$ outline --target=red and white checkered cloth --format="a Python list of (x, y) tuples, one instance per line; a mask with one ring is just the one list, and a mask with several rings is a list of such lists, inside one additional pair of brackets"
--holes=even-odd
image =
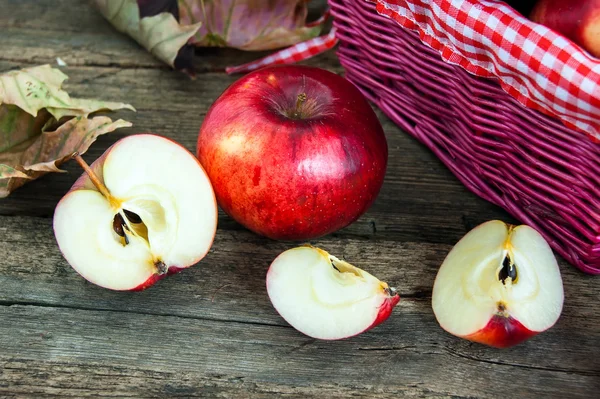
[(569, 127), (579, 129), (600, 140), (600, 60), (591, 56), (567, 39), (542, 25), (531, 22), (500, 1), (486, 0), (378, 0), (377, 11), (392, 18), (408, 29), (416, 30), (420, 35), (422, 41), (440, 53), (443, 59), (452, 64), (456, 64), (478, 76), (499, 78), (502, 88), (524, 105), (558, 117)]
[[(542, 25), (535, 23), (525, 18), (501, 1), (493, 0), (362, 0), (374, 2), (379, 13), (395, 20), (404, 27), (418, 32), (422, 41), (440, 53), (443, 59), (449, 63), (458, 65), (474, 75), (485, 77), (497, 77), (503, 89), (524, 105), (559, 118), (568, 127), (582, 130), (600, 142), (600, 60), (591, 56), (569, 40)], [(295, 45), (265, 58), (243, 66), (228, 69), (229, 73), (244, 72), (267, 65), (300, 61), (335, 46), (337, 42), (334, 31), (328, 35)]]

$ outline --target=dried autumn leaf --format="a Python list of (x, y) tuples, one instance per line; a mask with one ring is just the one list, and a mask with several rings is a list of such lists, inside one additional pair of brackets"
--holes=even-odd
[[(178, 24), (177, 15), (173, 14), (172, 6), (165, 12), (161, 12), (151, 16), (146, 16), (140, 9), (136, 0), (95, 0), (96, 5), (102, 14), (116, 29), (129, 35), (156, 57), (172, 67), (176, 67), (176, 59), (179, 53), (189, 40), (200, 29), (201, 23), (182, 25)], [(177, 66), (177, 69), (191, 69), (191, 55), (188, 51), (189, 60), (182, 65)], [(147, 1), (140, 1), (140, 5), (157, 6)], [(170, 3), (162, 1), (158, 3)]]
[(54, 131), (44, 132), (4, 152), (0, 152), (0, 198), (6, 197), (15, 189), (32, 180), (40, 177), (49, 172), (62, 172), (58, 167), (69, 159), (74, 152), (84, 153), (98, 136), (113, 131), (118, 128), (131, 126), (133, 124), (119, 119), (113, 123), (109, 117), (99, 116), (89, 119), (83, 115), (69, 120)]
[(194, 36), (194, 44), (201, 46), (224, 46), (247, 50), (269, 50), (289, 46), (315, 37), (321, 33), (321, 26), (306, 26), (306, 20), (308, 9), (306, 0), (178, 0), (181, 23), (185, 25), (202, 22), (202, 26)]
[(45, 108), (58, 120), (63, 116), (87, 115), (100, 110), (114, 110), (124, 108), (134, 110), (131, 105), (117, 102), (104, 102), (99, 100), (77, 99), (71, 99), (67, 92), (61, 89), (62, 84), (68, 77), (58, 69), (53, 68), (49, 65), (43, 65), (24, 69), (11, 71), (0, 75), (0, 105), (13, 104), (35, 117), (38, 111)]
[(98, 135), (107, 133), (121, 127), (132, 126), (129, 122), (121, 120), (113, 122), (107, 117), (88, 118), (89, 114), (103, 110), (134, 109), (131, 105), (117, 102), (106, 102), (97, 100), (72, 98), (61, 87), (67, 76), (59, 70), (45, 65), (26, 69), (11, 71), (0, 75), (0, 198), (5, 197), (16, 188), (49, 172), (59, 172), (58, 166), (68, 158), (73, 151), (84, 153)]

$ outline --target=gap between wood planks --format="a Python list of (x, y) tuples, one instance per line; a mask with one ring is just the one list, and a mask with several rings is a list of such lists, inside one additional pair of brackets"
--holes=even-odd
[[(448, 355), (474, 362), (480, 362), (497, 366), (508, 367), (515, 367), (523, 369), (538, 371), (545, 371), (554, 373), (573, 374), (585, 377), (600, 377), (600, 369), (587, 369), (566, 368), (530, 365), (513, 362), (505, 362), (497, 360), (487, 359), (463, 353), (455, 348), (453, 348), (451, 343), (421, 343), (421, 347), (415, 345), (365, 346), (358, 343), (350, 348), (355, 351), (386, 352), (408, 352), (420, 355), (430, 355), (434, 356), (443, 355)], [(168, 319), (174, 318), (189, 320), (207, 321), (217, 323), (248, 325), (271, 328), (275, 327), (287, 329), (293, 329), (288, 325), (281, 325), (266, 323), (218, 319), (202, 317), (194, 317), (165, 315), (154, 313), (133, 311), (129, 312), (114, 310), (106, 310), (94, 308), (89, 308), (62, 306), (52, 306), (20, 304), (6, 305), (0, 302), (0, 304), (8, 307), (15, 306), (19, 308), (42, 308), (91, 311), (95, 313), (102, 313), (106, 312), (114, 314), (124, 313), (145, 316), (150, 316)], [(308, 340), (297, 345), (291, 344), (292, 348), (287, 354), (291, 354), (320, 341), (309, 337), (303, 337)], [(283, 342), (272, 342), (277, 346), (291, 346)], [(463, 342), (456, 342), (459, 347)], [(323, 340), (322, 344), (327, 344)]]
[[(0, 306), (6, 307), (21, 306), (27, 306), (45, 308), (64, 309), (90, 311), (110, 312), (142, 315), (149, 316), (155, 316), (174, 317), (182, 319), (195, 320), (203, 320), (219, 322), (246, 324), (274, 327), (293, 328), (287, 324), (282, 324), (263, 322), (259, 322), (250, 320), (226, 319), (202, 316), (186, 315), (163, 312), (158, 312), (134, 310), (126, 310), (77, 305), (52, 304), (48, 303), (31, 301), (24, 301), (4, 300), (0, 299)], [(414, 298), (424, 298), (419, 293), (411, 295), (399, 293), (400, 297), (406, 300), (410, 300)], [(430, 298), (431, 292), (428, 293)]]
[[(157, 70), (169, 72), (176, 74), (183, 74), (182, 72), (175, 70), (168, 65), (149, 65), (130, 63), (125, 62), (121, 63), (113, 62), (108, 63), (90, 62), (69, 62), (66, 68), (79, 68), (83, 69), (87, 68), (91, 69), (96, 68), (109, 68), (115, 71), (108, 74), (117, 73), (124, 70)], [(54, 67), (58, 67), (55, 63), (47, 60), (37, 62), (27, 58), (20, 59), (16, 58), (5, 58), (0, 55), (0, 62), (4, 62), (16, 64), (15, 66), (5, 70), (0, 70), (0, 72), (6, 72), (10, 70), (36, 66), (43, 64), (49, 64)], [(225, 76), (225, 69), (221, 66), (196, 65), (195, 74), (200, 75), (214, 73), (221, 73)], [(192, 79), (198, 79), (201, 77), (197, 76)], [(100, 78), (97, 76), (89, 80)], [(243, 75), (232, 75), (241, 77)], [(331, 69), (340, 69), (338, 68), (328, 68)], [(83, 80), (81, 83), (85, 83)]]
[[(163, 70), (177, 72), (167, 65), (150, 65), (127, 63), (121, 63), (113, 62), (109, 63), (87, 62), (80, 63), (76, 62), (70, 62), (67, 66), (67, 68), (77, 67), (78, 68), (100, 68), (129, 69), (140, 69)], [(41, 63), (39, 62), (32, 61), (31, 57), (23, 58), (19, 59), (14, 57), (10, 58), (4, 57), (0, 53), (0, 62), (4, 62), (18, 64), (9, 68), (12, 69), (16, 69), (21, 68), (21, 65), (30, 66), (38, 65)], [(224, 70), (216, 67), (214, 71), (201, 71), (206, 73), (217, 72), (224, 72)], [(53, 64), (50, 62), (43, 62), (42, 60), (41, 64), (48, 63)], [(58, 65), (51, 65), (54, 67), (58, 67)]]
[(211, 317), (198, 316), (175, 314), (160, 312), (141, 311), (137, 310), (124, 310), (103, 308), (83, 306), (74, 306), (59, 304), (50, 304), (41, 302), (17, 301), (0, 300), (0, 306), (9, 307), (17, 306), (59, 309), (105, 312), (131, 314), (146, 316), (171, 317), (188, 320), (213, 321), (218, 322), (244, 324), (261, 326), (285, 328), (293, 328), (286, 324), (280, 324), (245, 320), (227, 319), (223, 319)]
[[(424, 398), (445, 396), (446, 392), (426, 388), (422, 383), (408, 384), (401, 389), (377, 388), (361, 386), (346, 386), (335, 384), (318, 384), (307, 386), (290, 386), (264, 382), (251, 381), (245, 376), (228, 375), (214, 372), (207, 375), (177, 372), (168, 370), (160, 371), (149, 369), (87, 364), (75, 362), (71, 362), (67, 365), (48, 361), (43, 364), (27, 360), (13, 359), (2, 361), (0, 358), (0, 364), (6, 375), (13, 376), (17, 381), (22, 382), (23, 374), (29, 375), (31, 380), (39, 381), (40, 392), (45, 397), (49, 396), (47, 390), (48, 385), (55, 386), (50, 381), (55, 378), (61, 382), (54, 397), (81, 397), (91, 390), (95, 396), (105, 394), (112, 397), (115, 393), (113, 386), (118, 378), (119, 388), (128, 390), (126, 397), (137, 397), (183, 395), (187, 397), (239, 397), (242, 391), (244, 398), (253, 399), (272, 397), (276, 395), (283, 395), (288, 399), (325, 398), (346, 398), (360, 394), (367, 394), (370, 399), (390, 398), (401, 393)], [(453, 399), (473, 399), (473, 396), (453, 395)], [(3, 388), (9, 385), (0, 383), (0, 393), (4, 393)], [(14, 389), (5, 393), (14, 394)]]

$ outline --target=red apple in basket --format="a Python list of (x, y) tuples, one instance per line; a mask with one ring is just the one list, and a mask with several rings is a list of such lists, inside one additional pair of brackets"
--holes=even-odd
[(374, 201), (383, 183), (388, 154), (387, 143), (379, 120), (359, 90), (345, 79), (331, 72), (319, 68), (295, 65), (264, 68), (249, 74), (235, 82), (217, 99), (208, 112), (200, 129), (197, 146), (197, 156), (210, 177), (219, 204), (226, 213), (248, 229), (273, 239), (304, 240), (324, 235), (344, 227), (359, 218)]
[(272, 263), (267, 274), (266, 284), (269, 297), (276, 310), (290, 325), (306, 335), (319, 339), (332, 340), (353, 336), (372, 328), (387, 320), (400, 298), (395, 289), (368, 273), (352, 265), (329, 254), (324, 250), (310, 246), (303, 246), (288, 250), (279, 255)]
[(485, 223), (468, 232), (452, 249), (444, 261), (435, 279), (432, 296), (432, 307), (439, 324), (451, 334), (477, 342), (500, 348), (515, 345), (553, 326), (561, 314), (564, 298), (562, 281), (557, 262), (549, 245), (537, 231), (526, 225), (512, 226), (496, 220)]
[(530, 16), (530, 20), (544, 25), (549, 28), (558, 32), (579, 45), (596, 57), (600, 57), (600, 0), (540, 0), (536, 4)]
[(139, 290), (147, 288), (165, 276), (195, 264), (206, 255), (212, 244), (217, 224), (217, 204), (209, 179), (194, 155), (178, 144), (166, 138), (149, 134), (139, 134), (120, 139), (89, 167), (77, 153), (76, 158), (85, 171), (56, 207), (53, 221), (55, 236), (60, 249), (69, 264), (88, 281), (103, 287), (115, 290)]

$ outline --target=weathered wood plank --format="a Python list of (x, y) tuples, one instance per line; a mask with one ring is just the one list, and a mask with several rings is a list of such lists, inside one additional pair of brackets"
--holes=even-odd
[[(391, 149), (386, 183), (376, 203), (359, 221), (339, 232), (314, 242), (397, 286), (403, 298), (387, 323), (357, 337), (337, 342), (312, 341), (288, 326), (274, 310), (267, 298), (264, 279), (270, 260), (293, 244), (258, 238), (221, 213), (217, 237), (209, 255), (199, 264), (140, 293), (117, 293), (88, 284), (61, 257), (52, 234), (52, 213), (57, 202), (81, 172), (73, 163), (65, 165), (69, 173), (50, 175), (20, 189), (0, 203), (0, 397), (169, 397), (279, 397), (310, 398), (359, 396), (377, 398), (402, 396), (471, 398), (520, 397), (593, 397), (600, 387), (600, 311), (596, 305), (600, 299), (594, 277), (584, 275), (560, 260), (567, 297), (562, 317), (554, 328), (517, 347), (506, 350), (492, 349), (452, 337), (439, 328), (431, 310), (430, 293), (437, 269), (451, 246), (469, 229), (490, 218), (510, 219), (505, 212), (470, 194), (431, 153), (379, 113)], [(170, 137), (194, 152), (197, 132), (210, 103), (235, 79), (220, 72), (225, 66), (245, 62), (265, 54), (225, 50), (200, 50), (195, 62), (200, 73), (195, 82), (168, 69), (130, 39), (114, 30), (86, 1), (56, 0), (28, 1), (0, 0), (0, 71), (43, 63), (54, 63), (57, 55), (69, 63), (67, 87), (73, 95), (131, 102), (139, 112), (112, 114), (132, 121), (135, 127), (101, 137), (84, 157), (91, 162), (120, 137), (137, 132), (152, 131)], [(343, 74), (333, 51), (306, 62)], [(325, 0), (313, 1), (315, 14), (324, 6)]]
[[(388, 170), (384, 186), (376, 202), (367, 214), (356, 223), (338, 234), (367, 237), (380, 236), (403, 240), (454, 243), (469, 229), (486, 220), (497, 218), (513, 221), (504, 211), (487, 203), (466, 190), (432, 153), (414, 139), (402, 132), (388, 119), (378, 112), (387, 135), (389, 146)], [(78, 68), (66, 69), (70, 79), (65, 85), (73, 96), (102, 98), (108, 100), (131, 102), (139, 112), (120, 112), (112, 114), (113, 118), (121, 117), (133, 122), (134, 126), (99, 138), (84, 157), (91, 162), (118, 139), (127, 134), (150, 131), (170, 137), (194, 152), (199, 128), (210, 105), (236, 77), (213, 73), (201, 75), (196, 81), (190, 81), (183, 75), (168, 71), (150, 69)], [(8, 198), (0, 201), (0, 215), (30, 215), (50, 217), (59, 199), (64, 195), (81, 172), (73, 162), (64, 166), (69, 174), (53, 174), (22, 187)], [(228, 218), (221, 217), (221, 228), (240, 229), (238, 225)], [(0, 71), (16, 64), (0, 62)]]
[[(332, 384), (324, 385), (313, 385), (304, 387), (255, 382), (241, 375), (231, 376), (210, 372), (205, 375), (197, 372), (184, 372), (170, 368), (158, 371), (136, 367), (114, 366), (51, 362), (46, 361), (14, 360), (4, 361), (0, 359), (1, 370), (0, 391), (6, 398), (23, 397), (47, 398), (52, 397), (58, 398), (105, 397), (132, 398), (165, 397), (187, 397), (222, 398), (241, 397), (251, 399), (282, 397), (294, 399), (317, 398), (345, 398), (366, 395), (370, 398), (377, 399), (389, 398), (390, 394), (372, 388), (354, 387), (343, 387)], [(414, 387), (407, 386), (402, 389), (402, 394), (417, 394), (425, 398), (438, 398), (442, 396)]]
[[(98, 364), (108, 364), (117, 369), (132, 370), (134, 374), (149, 370), (153, 372), (179, 373), (240, 380), (247, 383), (282, 385), (301, 388), (322, 387), (365, 395), (372, 391), (391, 395), (400, 393), (450, 395), (462, 397), (563, 397), (567, 391), (570, 397), (589, 398), (598, 387), (600, 373), (597, 359), (591, 359), (585, 369), (569, 369), (562, 363), (559, 367), (546, 366), (547, 359), (540, 359), (537, 366), (508, 362), (496, 351), (495, 360), (481, 359), (469, 344), (456, 345), (445, 339), (431, 338), (419, 326), (427, 327), (420, 315), (405, 315), (403, 322), (414, 331), (385, 328), (348, 340), (333, 342), (325, 342), (308, 339), (287, 328), (241, 323), (153, 316), (106, 311), (91, 311), (23, 306), (0, 306), (0, 316), (5, 323), (0, 327), (0, 344), (6, 353), (12, 354), (11, 359), (1, 358), (9, 364), (34, 359), (45, 359), (37, 367), (51, 362), (63, 367), (82, 363), (84, 370)], [(48, 366), (48, 380), (69, 384), (80, 372), (55, 380)], [(596, 337), (581, 336), (575, 332), (574, 338), (593, 346)], [(88, 389), (102, 389), (98, 381), (90, 380)], [(575, 355), (564, 352), (565, 359)], [(172, 381), (182, 382), (174, 375)], [(6, 389), (11, 392), (12, 382)]]
[[(266, 295), (265, 276), (268, 265), (277, 254), (290, 247), (288, 243), (276, 242), (257, 237), (248, 232), (226, 231), (220, 230), (210, 254), (197, 265), (165, 280), (142, 293), (119, 293), (99, 288), (84, 281), (63, 260), (53, 239), (50, 220), (32, 217), (0, 217), (0, 309), (36, 309), (38, 305), (57, 313), (78, 314), (72, 321), (87, 325), (86, 312), (110, 313), (114, 319), (135, 317), (159, 319), (170, 316), (174, 327), (184, 323), (221, 323), (228, 328), (233, 325), (264, 328), (270, 331), (268, 340), (275, 346), (280, 345), (279, 338), (297, 340), (301, 343), (310, 340), (289, 327), (275, 312)], [(445, 369), (456, 367), (456, 357), (472, 363), (518, 365), (510, 373), (521, 374), (521, 368), (580, 375), (585, 379), (579, 383), (591, 384), (587, 377), (594, 376), (600, 381), (600, 353), (596, 344), (600, 339), (600, 312), (596, 305), (600, 300), (600, 292), (593, 289), (593, 277), (583, 275), (565, 263), (561, 263), (566, 294), (566, 302), (563, 314), (555, 327), (518, 347), (501, 351), (466, 342), (448, 335), (437, 324), (431, 310), (430, 293), (437, 269), (450, 247), (445, 245), (372, 240), (325, 238), (314, 243), (352, 262), (398, 287), (403, 299), (388, 321), (374, 330), (350, 341), (375, 357), (402, 356), (408, 351), (423, 355), (424, 362), (431, 362), (429, 354), (446, 355), (435, 367)], [(397, 359), (384, 366), (395, 376), (414, 366)], [(490, 374), (489, 378), (498, 378), (505, 386), (510, 376)], [(320, 353), (320, 359), (339, 360), (334, 351), (326, 356)], [(244, 339), (232, 330), (231, 339)], [(236, 354), (250, 357), (241, 347)], [(383, 377), (373, 373), (370, 378), (377, 381)], [(170, 336), (165, 332), (156, 332), (156, 336)], [(461, 395), (472, 395), (466, 391), (455, 391)], [(347, 372), (351, 373), (352, 363), (347, 363)], [(18, 348), (6, 347), (9, 354)], [(6, 337), (13, 337), (15, 332), (8, 331)], [(395, 384), (384, 379), (382, 385)], [(342, 350), (338, 356), (347, 356)], [(286, 373), (296, 373), (292, 368)]]

